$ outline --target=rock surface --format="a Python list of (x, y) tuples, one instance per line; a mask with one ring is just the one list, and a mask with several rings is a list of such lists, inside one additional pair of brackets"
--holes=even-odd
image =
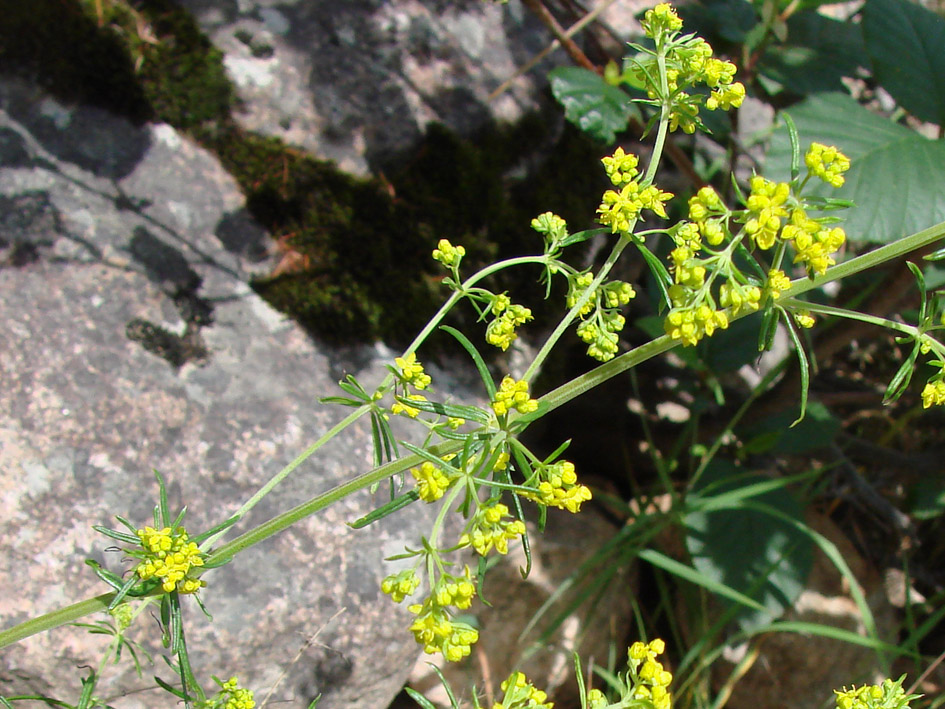
[[(379, 381), (391, 354), (382, 348), (327, 352), (258, 298), (247, 285), (250, 274), (270, 266), (266, 234), (247, 217), (239, 189), (214, 158), (165, 125), (137, 127), (97, 109), (64, 106), (21, 83), (0, 80), (0, 317), (5, 326), (0, 346), (0, 542), (8, 571), (0, 579), (0, 623), (3, 627), (108, 590), (83, 563), (89, 557), (120, 574), (129, 565), (91, 525), (114, 526), (117, 513), (142, 526), (149, 522), (157, 491), (152, 469), (160, 470), (168, 485), (172, 508), (187, 505), (187, 528), (196, 532), (218, 523), (347, 412), (318, 404), (318, 396), (335, 393), (337, 380), (349, 371), (368, 383)], [(193, 603), (187, 611), (193, 624), (188, 636), (198, 677), (237, 675), (261, 697), (278, 682), (271, 700), (300, 708), (322, 692), (321, 708), (388, 705), (418, 654), (403, 610), (390, 604), (379, 591), (384, 556), (400, 551), (430, 523), (425, 509), (390, 517), (366, 532), (344, 526), (384, 500), (359, 493), (240, 555), (234, 563), (209, 573), (203, 596), (215, 622), (206, 625)], [(2, 655), (0, 694), (37, 691), (75, 702), (83, 669), (96, 663), (104, 640), (75, 629), (60, 629), (7, 648)], [(363, 419), (295, 472), (237, 526), (240, 532), (370, 468), (370, 425)], [(175, 702), (159, 690), (122, 694), (152, 684), (151, 673), (174, 679), (159, 660), (142, 678), (109, 671), (102, 691), (118, 709), (170, 707)], [(133, 637), (158, 651), (155, 624), (146, 618)]]
[(363, 175), (392, 155), (417, 143), (427, 122), (438, 121), (467, 136), (489, 117), (512, 121), (541, 105), (550, 67), (570, 61), (560, 51), (512, 83), (510, 89), (491, 102), (488, 95), (551, 41), (550, 34), (519, 1), (501, 5), (481, 0), (234, 0), (179, 0), (195, 17), (216, 46), (225, 53), (225, 64), (244, 106), (237, 118), (246, 129), (282, 138), (323, 159), (334, 159), (342, 170)]

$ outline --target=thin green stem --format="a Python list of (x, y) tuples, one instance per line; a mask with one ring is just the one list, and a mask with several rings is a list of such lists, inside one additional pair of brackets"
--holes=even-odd
[[(386, 464), (359, 476), (280, 515), (224, 545), (209, 555), (208, 562), (220, 561), (279, 532), (298, 521), (349, 495), (419, 463), (424, 459), (415, 454)], [(944, 222), (831, 268), (823, 276), (798, 281), (782, 294), (782, 298), (799, 295), (830, 282), (841, 279), (896, 258), (945, 238)], [(539, 401), (547, 404), (549, 411), (559, 407), (597, 386), (637, 365), (673, 348), (679, 343), (664, 335), (607, 362), (544, 395)], [(0, 648), (35, 634), (79, 619), (94, 612), (106, 610), (115, 594), (109, 593), (89, 599), (25, 622), (0, 633)], [(440, 456), (459, 450), (462, 442), (448, 441), (431, 448), (430, 453)], [(520, 259), (525, 262), (537, 262), (533, 256)], [(732, 317), (733, 321), (745, 316)]]
[(90, 598), (26, 621), (6, 630), (0, 632), (0, 649), (31, 636), (78, 620), (93, 613), (106, 611), (110, 603), (115, 598), (115, 593), (108, 593)]
[[(591, 284), (559, 323), (553, 332), (546, 340), (523, 376), (524, 381), (531, 382), (563, 334), (570, 326), (581, 310), (603, 282), (623, 251), (632, 241), (632, 234), (637, 222), (634, 219), (626, 235), (622, 235)], [(669, 123), (670, 105), (665, 101), (662, 109), (653, 151), (643, 182), (645, 184), (651, 183), (659, 165), (664, 147)], [(658, 58), (660, 70), (660, 77), (664, 93), (668, 92), (664, 57), (660, 54)]]

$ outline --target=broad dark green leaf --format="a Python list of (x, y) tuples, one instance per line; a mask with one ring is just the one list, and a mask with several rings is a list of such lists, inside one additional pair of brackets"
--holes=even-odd
[(905, 0), (868, 0), (863, 11), (862, 29), (867, 49), (873, 64), (874, 76), (899, 104), (922, 120), (945, 126), (945, 19), (916, 3)]
[(561, 67), (550, 72), (551, 87), (554, 97), (565, 107), (565, 115), (568, 120), (596, 139), (611, 145), (616, 139), (616, 133), (624, 131), (627, 127), (631, 116), (639, 117), (639, 111), (631, 102), (630, 96), (623, 90), (607, 83), (597, 73), (578, 67)]
[(687, 33), (693, 32), (713, 43), (718, 38), (733, 44), (740, 44), (744, 42), (747, 34), (761, 21), (752, 3), (745, 0), (703, 0), (699, 2), (689, 2), (678, 7), (677, 11), (684, 24), (683, 31)]
[[(711, 512), (691, 512), (685, 518), (686, 544), (695, 568), (704, 575), (759, 601), (765, 608), (764, 612), (738, 605), (735, 619), (743, 629), (749, 631), (771, 622), (789, 608), (803, 589), (813, 561), (813, 547), (810, 539), (785, 521), (756, 510), (739, 508), (733, 501), (733, 508), (721, 509)], [(713, 494), (720, 496), (731, 490), (764, 481), (761, 476), (739, 476), (737, 468), (730, 462), (716, 459), (707, 468), (700, 482), (702, 488), (714, 483)], [(779, 488), (754, 498), (794, 519), (803, 520), (803, 509), (785, 489)], [(733, 603), (723, 598), (722, 603)]]
[[(802, 152), (814, 141), (837, 146), (850, 158), (852, 165), (843, 188), (835, 189), (817, 181), (813, 191), (819, 195), (849, 199), (857, 203), (853, 209), (835, 213), (844, 217), (847, 236), (853, 243), (888, 243), (945, 220), (945, 141), (931, 141), (903, 126), (871, 113), (846, 94), (831, 93), (815, 95), (788, 110), (799, 132)], [(771, 179), (790, 180), (791, 149), (787, 129), (782, 125), (773, 135), (766, 162), (765, 175)]]
[(909, 495), (911, 513), (916, 519), (926, 520), (945, 514), (945, 480), (935, 477), (922, 477), (913, 487)]
[(769, 46), (759, 67), (759, 71), (765, 78), (778, 84), (791, 93), (803, 95), (820, 92), (843, 90), (842, 77), (853, 77), (860, 66), (868, 66), (869, 59), (864, 49), (862, 35), (858, 26), (826, 17), (814, 11), (796, 13), (787, 23), (788, 34), (785, 43), (775, 42)]
[(816, 450), (830, 444), (840, 429), (840, 423), (823, 404), (815, 401), (807, 406), (805, 418), (791, 429), (791, 424), (796, 419), (797, 411), (793, 408), (743, 426), (736, 431), (739, 437), (746, 441), (746, 445), (752, 453), (803, 454)]

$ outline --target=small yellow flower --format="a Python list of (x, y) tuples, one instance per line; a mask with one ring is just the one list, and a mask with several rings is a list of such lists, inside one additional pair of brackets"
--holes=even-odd
[(432, 253), (433, 258), (448, 267), (457, 267), (466, 252), (463, 246), (454, 246), (446, 239), (441, 239), (438, 243), (437, 247)]
[(506, 414), (513, 409), (522, 414), (530, 413), (538, 409), (538, 401), (529, 397), (529, 386), (527, 380), (516, 381), (510, 376), (505, 376), (501, 382), (500, 386), (495, 395), (495, 399), (492, 403), (492, 408), (498, 417)]

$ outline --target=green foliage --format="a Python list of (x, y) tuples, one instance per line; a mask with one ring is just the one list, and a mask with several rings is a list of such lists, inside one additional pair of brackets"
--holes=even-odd
[(599, 141), (609, 144), (613, 143), (617, 134), (626, 130), (632, 117), (639, 120), (639, 111), (629, 101), (628, 94), (618, 87), (610, 84), (597, 74), (586, 69), (577, 67), (562, 67), (552, 71), (549, 75), (553, 95), (565, 107), (565, 117), (572, 123)]
[(862, 30), (876, 80), (895, 98), (898, 104), (922, 120), (945, 127), (945, 19), (918, 4), (901, 0), (868, 0), (863, 11)]
[[(552, 143), (549, 131), (533, 118), (511, 128), (489, 127), (470, 142), (433, 127), (419, 153), (383, 181), (354, 179), (276, 140), (244, 133), (230, 119), (231, 96), (220, 58), (189, 18), (166, 0), (130, 4), (103, 0), (82, 5), (99, 23), (121, 31), (153, 114), (184, 129), (219, 156), (246, 192), (250, 210), (278, 239), (285, 258), (280, 272), (256, 287), (323, 335), (376, 337), (406, 344), (373, 392), (350, 376), (339, 384), (344, 395), (323, 399), (352, 411), (271, 479), (230, 518), (191, 540), (182, 527), (184, 511), (172, 518), (162, 478), (151, 528), (117, 517), (127, 530), (98, 529), (120, 545), (135, 564), (127, 578), (88, 562), (112, 592), (0, 632), (0, 646), (105, 607), (116, 622), (86, 626), (137, 658), (123, 634), (139, 612), (154, 602), (175, 682), (155, 681), (190, 708), (252, 706), (252, 695), (230, 678), (209, 697), (189, 663), (182, 598), (200, 599), (203, 572), (349, 495), (399, 475), (410, 486), (350, 525), (359, 530), (415, 504), (439, 506), (430, 531), (390, 560), (405, 562), (380, 587), (397, 604), (414, 595), (409, 630), (423, 649), (455, 662), (469, 655), (481, 631), (467, 613), (491, 564), (514, 543), (523, 544), (527, 574), (532, 562), (523, 507), (534, 504), (540, 530), (548, 513), (576, 512), (595, 495), (564, 455), (570, 438), (545, 456), (520, 436), (552, 410), (681, 344), (681, 365), (693, 369), (688, 395), (704, 380), (714, 399), (698, 394), (691, 399), (689, 417), (668, 445), (640, 418), (653, 477), (632, 481), (637, 499), (609, 498), (611, 508), (629, 521), (554, 593), (543, 611), (570, 585), (594, 599), (620, 563), (646, 561), (662, 598), (636, 608), (639, 624), (670, 627), (689, 704), (709, 701), (705, 672), (727, 644), (775, 631), (819, 634), (888, 653), (919, 654), (884, 643), (860, 585), (835, 545), (807, 525), (804, 510), (823, 465), (795, 476), (774, 475), (774, 455), (807, 455), (835, 441), (841, 424), (822, 403), (806, 404), (811, 369), (800, 333), (819, 318), (844, 317), (888, 328), (912, 348), (887, 387), (888, 401), (903, 395), (921, 355), (934, 369), (921, 396), (924, 407), (945, 405), (945, 343), (941, 342), (942, 301), (913, 264), (922, 305), (907, 318), (887, 319), (805, 298), (810, 291), (942, 239), (945, 223), (836, 265), (846, 238), (834, 211), (850, 204), (815, 188), (820, 180), (857, 200), (877, 204), (857, 242), (885, 241), (940, 216), (938, 197), (926, 189), (942, 179), (939, 167), (921, 161), (942, 147), (838, 94), (815, 94), (786, 114), (769, 158), (781, 181), (761, 177), (693, 190), (686, 220), (652, 229), (642, 218), (670, 219), (664, 204), (674, 197), (654, 182), (671, 133), (704, 130), (706, 111), (737, 109), (747, 93), (734, 64), (719, 58), (702, 38), (682, 32), (682, 21), (667, 4), (644, 13), (645, 44), (633, 44), (621, 70), (610, 64), (604, 79), (580, 70), (558, 70), (551, 83), (570, 120), (599, 140), (613, 140), (638, 113), (619, 84), (645, 89), (637, 103), (655, 137), (648, 165), (618, 147), (595, 175), (584, 168), (598, 149), (567, 131), (530, 182), (509, 177), (526, 158)], [(723, 0), (691, 11), (745, 58), (748, 87), (757, 97), (781, 99), (843, 86), (839, 79), (866, 60), (857, 28), (814, 14), (818, 2)], [(375, 468), (214, 547), (269, 491), (342, 430), (363, 417), (371, 422)], [(608, 690), (579, 688), (582, 709), (644, 705), (670, 709), (672, 674), (656, 659), (667, 647), (658, 639), (630, 646), (626, 671), (600, 671)], [(802, 421), (788, 411), (742, 425), (782, 368), (776, 366), (749, 393), (732, 375), (770, 345), (780, 322), (799, 357)], [(779, 621), (803, 589), (816, 546), (842, 576), (860, 613), (866, 635), (811, 622)], [(473, 361), (489, 404), (463, 405), (432, 389), (416, 351), (443, 329)], [(536, 316), (522, 295), (558, 299), (545, 307), (550, 332), (521, 375), (496, 375), (469, 333), (485, 330), (485, 343), (505, 351)], [(634, 287), (610, 275), (627, 249), (647, 268), (658, 316), (643, 321), (652, 337), (627, 352), (621, 334)], [(532, 382), (572, 325), (600, 365), (534, 398)], [(839, 709), (909, 704), (901, 680), (837, 693)], [(875, 74), (916, 117), (932, 110), (903, 78), (883, 68), (889, 57), (871, 46)], [(514, 671), (503, 684), (500, 707), (550, 707), (546, 693)], [(938, 25), (907, 9), (882, 19), (926, 33), (919, 44), (937, 41)], [(924, 483), (914, 489), (935, 500), (914, 507), (917, 519), (941, 515), (941, 489)], [(389, 420), (398, 416), (417, 425), (423, 443), (397, 441)], [(81, 680), (80, 707), (92, 707), (100, 669)], [(573, 248), (595, 240), (603, 247), (602, 262), (590, 264)], [(541, 280), (530, 292), (507, 273), (522, 266)], [(442, 308), (428, 318), (434, 285), (450, 291)], [(726, 609), (720, 618), (700, 616), (713, 593)], [(913, 172), (893, 173), (892, 156), (906, 153)], [(895, 220), (882, 184), (912, 220)], [(444, 324), (461, 303), (468, 309), (459, 329)], [(691, 618), (679, 619), (677, 592), (690, 603)], [(564, 175), (570, 190), (561, 198), (550, 178)], [(682, 624), (704, 630), (687, 646)], [(904, 193), (888, 189), (890, 176), (908, 185)], [(592, 197), (601, 229), (589, 229)], [(919, 73), (939, 70), (933, 58)], [(539, 236), (521, 237), (527, 223)]]
[[(725, 504), (726, 493), (745, 490), (766, 480), (761, 476), (742, 473), (732, 464), (717, 458), (706, 469), (689, 503), (695, 508), (685, 518), (686, 544), (695, 568), (705, 576), (760, 602), (763, 611), (738, 604), (734, 619), (744, 631), (750, 631), (768, 624), (789, 609), (804, 587), (813, 562), (813, 545), (810, 539), (791, 525), (767, 512), (769, 507), (798, 522), (803, 524), (803, 509), (796, 499), (782, 486), (751, 497), (752, 505), (741, 498)], [(699, 507), (705, 503), (709, 511)]]
[[(928, 139), (910, 129), (870, 112), (848, 96), (840, 94), (819, 94), (788, 110), (802, 139), (842, 145), (852, 164), (846, 184), (832, 194), (838, 198), (852, 200), (858, 208), (851, 211), (845, 222), (851, 241), (861, 243), (888, 243), (945, 219), (945, 194), (939, 187), (945, 180), (945, 143)], [(783, 126), (773, 135), (765, 168), (774, 178), (783, 179), (790, 174), (790, 143), (787, 130)], [(817, 187), (817, 193), (828, 194), (823, 188)]]

